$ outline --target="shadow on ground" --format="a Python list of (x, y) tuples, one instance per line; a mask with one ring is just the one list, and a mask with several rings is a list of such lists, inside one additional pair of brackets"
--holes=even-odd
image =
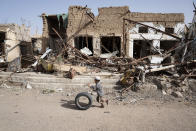
[[(75, 102), (74, 100), (64, 100), (62, 98), (60, 102), (62, 107), (75, 110), (80, 110), (76, 107)], [(101, 106), (93, 105), (89, 108), (94, 107), (99, 107)]]
[(73, 100), (65, 100), (61, 99), (61, 103), (60, 101), (62, 107), (75, 110), (78, 110), (75, 104), (75, 101)]

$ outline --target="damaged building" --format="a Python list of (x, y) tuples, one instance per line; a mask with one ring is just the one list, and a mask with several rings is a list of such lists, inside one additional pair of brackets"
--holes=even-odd
[[(98, 9), (98, 15), (96, 16), (92, 13), (90, 8), (78, 6), (70, 6), (68, 11), (68, 15), (64, 14), (58, 15), (48, 15), (44, 14), (42, 15), (43, 23), (43, 52), (48, 47), (57, 50), (58, 46), (63, 46), (59, 44), (59, 38), (53, 29), (55, 29), (63, 39), (65, 43), (67, 43), (80, 50), (86, 47), (91, 51), (93, 56), (100, 56), (103, 54), (115, 52), (116, 56), (120, 57), (123, 56), (133, 58), (139, 58), (150, 55), (154, 55), (158, 52), (159, 54), (163, 53), (168, 50), (176, 44), (180, 39), (184, 30), (184, 14), (180, 13), (169, 13), (165, 14), (159, 13), (145, 13), (131, 12), (128, 6), (116, 7), (107, 7)], [(172, 34), (172, 37), (166, 34), (159, 31), (163, 31), (169, 34)], [(135, 21), (139, 22), (139, 24), (134, 22)], [(152, 29), (156, 28), (157, 30)]]
[(17, 71), (21, 69), (21, 67), (25, 65), (24, 63), (22, 66), (22, 62), (26, 63), (32, 59), (33, 55), (31, 44), (30, 29), (23, 25), (20, 26), (16, 24), (1, 24), (0, 27), (0, 60), (1, 66), (3, 66), (7, 68), (7, 71)]
[(44, 13), (40, 16), (42, 16), (43, 24), (42, 42), (42, 48), (41, 52), (44, 53), (48, 47), (54, 50), (52, 51), (55, 52), (59, 52), (62, 46), (61, 42), (58, 36), (54, 31), (55, 30), (57, 31), (64, 41), (65, 39), (66, 41), (67, 36), (66, 38), (67, 20), (68, 22), (67, 15), (65, 14), (59, 14), (51, 15), (47, 15)]

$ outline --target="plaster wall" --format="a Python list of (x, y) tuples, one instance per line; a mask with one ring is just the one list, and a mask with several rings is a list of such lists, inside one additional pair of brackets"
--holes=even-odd
[[(144, 38), (148, 40), (152, 40), (153, 42), (153, 46), (159, 49), (160, 47), (160, 41), (163, 40), (174, 41), (178, 40), (170, 36), (163, 34), (159, 32), (157, 32), (154, 30), (150, 28), (148, 29), (148, 33), (139, 33), (139, 27), (141, 27), (141, 25), (136, 24), (134, 27), (129, 30), (129, 46), (128, 57), (132, 57), (133, 59), (133, 54), (134, 40), (144, 40)], [(178, 37), (182, 37), (182, 33), (184, 30), (185, 24), (183, 23), (177, 23), (177, 24), (173, 26), (174, 30), (174, 34), (178, 36)], [(165, 27), (163, 25), (159, 25), (155, 24), (152, 22), (143, 22), (141, 23), (158, 29), (159, 29), (163, 31), (165, 31)]]

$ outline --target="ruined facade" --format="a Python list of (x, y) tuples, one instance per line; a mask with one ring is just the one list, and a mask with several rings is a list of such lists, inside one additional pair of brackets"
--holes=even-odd
[[(132, 23), (126, 20), (131, 20), (135, 21), (157, 28), (161, 30), (180, 37), (184, 27), (184, 14), (178, 13), (163, 14), (159, 13), (143, 13), (131, 12), (128, 6), (116, 7), (98, 8), (98, 16), (94, 16), (94, 15), (89, 8), (78, 6), (70, 6), (68, 13), (68, 23), (65, 29), (66, 30), (64, 35), (67, 42), (79, 50), (85, 47), (89, 48), (93, 53), (94, 56), (99, 56), (105, 53), (110, 53), (116, 51), (118, 52), (117, 56), (124, 56), (128, 57), (139, 58), (151, 54), (151, 48), (157, 48), (155, 49), (163, 52), (173, 46), (178, 40), (170, 36), (157, 32), (157, 31), (138, 24)], [(48, 30), (49, 30), (48, 23), (45, 23), (44, 28), (43, 36), (49, 35)], [(48, 17), (42, 17), (44, 22), (44, 18)]]
[[(25, 47), (29, 47), (30, 43), (31, 45), (30, 29), (25, 26), (26, 25), (19, 26), (15, 24), (1, 24), (0, 27), (0, 61), (2, 66), (3, 64), (1, 63), (7, 63), (8, 65), (7, 71), (16, 71), (21, 68), (21, 59), (23, 54), (25, 54), (28, 58), (27, 54), (32, 53)], [(25, 49), (27, 51), (24, 53)], [(24, 51), (21, 50), (23, 49)]]
[[(150, 50), (154, 50), (150, 47), (146, 41), (147, 39), (151, 45), (154, 49), (155, 50), (156, 49), (163, 53), (173, 47), (179, 40), (175, 38), (157, 31), (150, 28), (148, 28), (138, 24), (134, 24), (133, 28), (129, 29), (129, 48), (128, 46), (129, 51), (127, 52), (129, 52), (128, 56), (136, 58), (138, 58), (146, 56), (146, 54), (149, 54)], [(130, 19), (135, 20), (133, 21), (138, 21), (141, 23), (165, 32), (168, 33), (173, 34), (181, 39), (185, 24), (184, 23), (184, 15), (182, 14), (165, 14), (145, 13), (132, 13)]]

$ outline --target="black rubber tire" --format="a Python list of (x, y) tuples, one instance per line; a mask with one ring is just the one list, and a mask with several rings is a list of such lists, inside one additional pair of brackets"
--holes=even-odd
[[(90, 94), (86, 92), (82, 92), (78, 94), (77, 95), (75, 98), (75, 103), (77, 108), (81, 110), (86, 110), (90, 108), (92, 104), (92, 98)], [(87, 105), (84, 106), (80, 105), (79, 99), (81, 99), (79, 98), (83, 96), (89, 99), (87, 100), (89, 101)]]

